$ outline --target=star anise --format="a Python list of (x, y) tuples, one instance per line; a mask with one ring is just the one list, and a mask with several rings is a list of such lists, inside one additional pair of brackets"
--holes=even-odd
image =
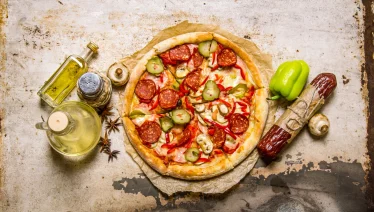
[(119, 132), (119, 128), (118, 127), (122, 125), (122, 121), (121, 123), (120, 118), (119, 116), (118, 118), (114, 120), (110, 119), (107, 119), (106, 121), (106, 125), (105, 129), (107, 130), (109, 134), (113, 131), (114, 132)]
[(100, 142), (97, 144), (101, 146), (100, 152), (103, 152), (105, 149), (105, 151), (108, 150), (110, 151), (111, 139), (108, 138), (108, 134), (106, 130), (105, 135), (105, 136), (100, 138)]
[(106, 149), (105, 152), (107, 155), (108, 153), (108, 164), (111, 160), (113, 163), (113, 158), (116, 158), (117, 160), (117, 154), (121, 153), (119, 152), (121, 151), (115, 150), (111, 151), (110, 149)]
[(102, 119), (103, 120), (107, 120), (110, 115), (111, 117), (114, 113), (111, 111), (113, 108), (113, 106), (109, 106), (109, 105), (107, 106), (101, 111), (99, 113)]

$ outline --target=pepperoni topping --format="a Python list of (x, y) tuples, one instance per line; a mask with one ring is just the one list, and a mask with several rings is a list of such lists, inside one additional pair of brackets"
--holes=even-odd
[(141, 99), (145, 100), (149, 100), (153, 98), (155, 96), (156, 90), (156, 86), (154, 82), (152, 80), (148, 79), (143, 79), (145, 80), (140, 80), (136, 86), (135, 90), (135, 94)]
[(184, 44), (176, 47), (170, 50), (170, 59), (173, 60), (184, 61), (188, 61), (191, 55), (189, 48), (186, 44)]
[(177, 63), (177, 61), (171, 59), (170, 56), (170, 52), (168, 51), (166, 52), (165, 52), (159, 55), (162, 60), (164, 65), (170, 64), (171, 65), (176, 65)]
[(226, 134), (223, 129), (216, 127), (214, 127), (214, 132), (212, 136), (213, 143), (214, 145), (214, 149), (217, 149), (222, 147), (226, 139)]
[(186, 85), (195, 91), (198, 90), (198, 89), (200, 85), (200, 73), (199, 71), (195, 71), (190, 73), (186, 76), (185, 81)]
[(175, 107), (176, 107), (180, 97), (178, 92), (172, 89), (165, 89), (161, 91), (159, 97), (159, 103), (161, 107), (161, 108), (166, 109), (171, 109)]
[(235, 65), (237, 61), (237, 57), (235, 53), (232, 49), (226, 48), (225, 48), (218, 54), (217, 58), (217, 62), (219, 66), (231, 66)]
[(196, 47), (194, 50), (193, 56), (192, 54), (192, 58), (194, 65), (195, 68), (200, 66), (203, 62), (204, 58), (199, 52)]
[(238, 113), (234, 113), (230, 118), (229, 122), (230, 126), (230, 129), (233, 133), (238, 134), (244, 133), (248, 128), (249, 126), (249, 121), (247, 117), (243, 115)]
[(152, 144), (158, 141), (158, 140), (161, 135), (161, 128), (159, 124), (157, 122), (153, 121), (146, 121), (138, 128), (138, 132), (140, 137), (144, 144)]

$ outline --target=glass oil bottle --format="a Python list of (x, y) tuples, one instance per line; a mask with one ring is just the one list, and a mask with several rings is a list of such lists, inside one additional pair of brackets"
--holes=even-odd
[(98, 47), (95, 43), (90, 42), (85, 50), (79, 55), (72, 55), (67, 58), (64, 62), (57, 70), (45, 83), (42, 88), (38, 91), (38, 95), (48, 104), (53, 107), (58, 106), (70, 93), (75, 87), (80, 76), (87, 72), (88, 68), (87, 64), (90, 59), (92, 55), (98, 51)]

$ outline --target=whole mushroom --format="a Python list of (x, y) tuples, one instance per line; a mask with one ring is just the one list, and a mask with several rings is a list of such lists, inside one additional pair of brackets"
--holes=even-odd
[(308, 124), (309, 130), (313, 135), (317, 136), (321, 136), (326, 135), (329, 129), (330, 125), (328, 118), (324, 115), (319, 113), (317, 114), (316, 114), (310, 119)]

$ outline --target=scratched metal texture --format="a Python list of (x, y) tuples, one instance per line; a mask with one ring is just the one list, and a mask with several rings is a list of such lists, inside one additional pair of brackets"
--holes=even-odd
[[(364, 65), (364, 8), (361, 2), (346, 0), (327, 1), (323, 0), (296, 1), (292, 0), (236, 1), (205, 1), (191, 0), (185, 3), (178, 1), (107, 1), (101, 0), (67, 1), (0, 0), (0, 87), (1, 165), (0, 192), (1, 210), (6, 211), (138, 211), (146, 210), (201, 211), (365, 211), (368, 205), (365, 199), (365, 177), (369, 160), (367, 154), (367, 115), (368, 101)], [(100, 47), (100, 54), (90, 62), (90, 69), (104, 72), (110, 64), (142, 48), (161, 30), (186, 20), (192, 22), (218, 25), (236, 35), (254, 41), (264, 52), (272, 54), (274, 68), (284, 60), (304, 59), (311, 67), (310, 79), (322, 72), (331, 72), (337, 75), (338, 89), (322, 110), (331, 120), (330, 134), (321, 139), (313, 138), (305, 129), (282, 154), (278, 160), (269, 165), (259, 161), (255, 169), (236, 186), (224, 194), (212, 195), (181, 193), (168, 197), (159, 192), (147, 179), (125, 151), (123, 141), (122, 132), (111, 135), (113, 148), (122, 151), (117, 160), (108, 164), (107, 157), (96, 150), (85, 157), (76, 159), (62, 157), (50, 148), (45, 133), (34, 128), (35, 123), (41, 121), (40, 115), (46, 117), (51, 108), (41, 102), (36, 93), (43, 83), (58, 67), (68, 55), (80, 52), (89, 41), (95, 41)], [(365, 1), (366, 7), (372, 7), (371, 1)], [(112, 98), (118, 102), (117, 90)], [(366, 13), (372, 12), (371, 8), (367, 8)], [(70, 99), (77, 99), (74, 94)]]

